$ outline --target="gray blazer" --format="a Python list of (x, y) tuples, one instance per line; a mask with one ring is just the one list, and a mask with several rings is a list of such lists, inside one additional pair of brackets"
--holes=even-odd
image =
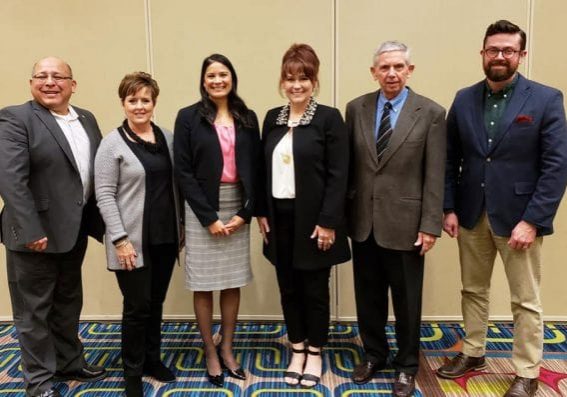
[[(113, 129), (101, 142), (95, 161), (95, 191), (100, 212), (106, 225), (105, 241), (107, 258), (107, 265), (109, 270), (122, 270), (122, 266), (118, 262), (113, 242), (127, 236), (137, 252), (136, 267), (144, 267), (144, 260), (142, 243), (144, 211), (146, 192), (146, 179), (145, 170), (142, 164), (124, 140), (117, 129)], [(178, 236), (182, 236), (180, 203), (175, 181), (174, 182), (174, 197), (176, 209), (176, 216), (179, 221), (177, 229)], [(173, 159), (173, 134), (166, 130), (162, 129), (167, 142), (171, 159)]]
[(360, 242), (367, 240), (372, 230), (377, 244), (385, 248), (397, 250), (413, 250), (419, 231), (437, 236), (441, 234), (442, 219), (446, 136), (445, 110), (433, 101), (410, 90), (406, 101), (401, 111), (387, 150), (379, 164), (377, 160), (374, 135), (374, 131), (378, 91), (361, 96), (347, 104), (346, 115), (346, 123), (350, 134), (351, 156), (349, 188), (347, 194), (347, 214), (349, 234), (353, 240)]
[[(1, 239), (8, 249), (13, 251), (30, 252), (24, 245), (44, 237), (48, 237), (48, 244), (45, 253), (64, 253), (70, 251), (75, 244), (82, 224), (88, 234), (100, 240), (103, 234), (103, 224), (94, 201), (94, 194), (86, 203), (83, 197), (83, 187), (77, 165), (68, 142), (52, 114), (45, 108), (35, 101), (29, 101), (21, 105), (8, 107), (0, 110), (0, 195), (5, 202), (1, 217)], [(92, 162), (102, 137), (94, 116), (86, 110), (73, 106), (77, 113), (90, 141)]]

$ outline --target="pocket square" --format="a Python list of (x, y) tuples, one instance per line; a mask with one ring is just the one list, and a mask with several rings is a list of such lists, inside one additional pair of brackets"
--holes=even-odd
[(533, 123), (533, 117), (529, 115), (528, 115), (520, 114), (522, 115), (518, 115), (515, 120), (516, 123)]

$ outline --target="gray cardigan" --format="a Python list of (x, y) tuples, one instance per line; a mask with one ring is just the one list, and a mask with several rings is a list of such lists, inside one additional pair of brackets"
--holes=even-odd
[[(145, 170), (142, 164), (123, 139), (118, 130), (114, 128), (102, 141), (98, 149), (95, 159), (95, 192), (99, 209), (106, 226), (105, 240), (108, 270), (122, 270), (122, 266), (118, 262), (113, 242), (127, 236), (137, 252), (136, 267), (144, 267), (142, 240), (144, 209), (146, 193), (146, 179)], [(162, 128), (173, 164), (173, 133)], [(174, 197), (176, 209), (176, 218), (181, 221), (180, 203), (175, 181), (174, 182)], [(182, 235), (181, 223), (177, 224), (178, 237)]]

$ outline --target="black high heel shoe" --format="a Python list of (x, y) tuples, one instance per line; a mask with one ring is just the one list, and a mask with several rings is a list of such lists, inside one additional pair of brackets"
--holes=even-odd
[(218, 375), (212, 375), (207, 371), (206, 376), (207, 374), (208, 381), (214, 385), (219, 387), (223, 387), (224, 385), (224, 374), (222, 373)]
[[(208, 372), (208, 368), (206, 368), (206, 374), (208, 381), (214, 385), (219, 387), (223, 387), (224, 385), (224, 374), (221, 369), (221, 373), (218, 375), (213, 375)], [(223, 360), (222, 359), (217, 353), (218, 358), (219, 356), (219, 361)], [(205, 365), (206, 367), (206, 363), (205, 361)]]
[[(299, 385), (303, 375), (303, 373), (301, 373), (293, 371), (285, 371), (284, 374), (284, 378), (288, 378), (292, 380), (296, 380), (298, 382), (290, 382), (286, 381), (287, 384), (291, 386), (297, 386)], [(293, 353), (300, 354), (304, 354), (304, 356), (307, 352), (307, 348), (300, 349), (296, 349), (292, 347), (292, 355)], [(305, 362), (302, 364), (305, 365)], [(290, 360), (291, 362), (291, 357)]]
[(217, 352), (219, 359), (220, 364), (222, 369), (226, 369), (228, 372), (229, 376), (241, 380), (246, 380), (246, 374), (242, 366), (238, 367), (238, 368), (233, 370), (227, 367), (221, 354), (220, 347), (217, 350)]
[[(300, 384), (302, 388), (309, 389), (313, 388), (318, 384), (319, 384), (321, 377), (313, 374), (307, 373), (304, 372), (300, 381)], [(317, 356), (321, 356), (321, 350), (317, 351), (314, 351), (307, 348), (307, 354), (310, 355)], [(303, 381), (312, 382), (314, 382), (312, 384), (308, 384)], [(323, 363), (320, 364), (323, 365)]]

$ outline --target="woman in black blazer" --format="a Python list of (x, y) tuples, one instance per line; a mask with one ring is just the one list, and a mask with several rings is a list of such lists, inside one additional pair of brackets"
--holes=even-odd
[(280, 290), (282, 307), (292, 348), (290, 364), (284, 375), (287, 384), (313, 387), (319, 382), (322, 371), (321, 347), (327, 343), (329, 319), (329, 278), (332, 265), (349, 261), (350, 252), (344, 228), (344, 207), (347, 184), (349, 156), (347, 130), (338, 109), (318, 104), (312, 96), (318, 85), (319, 60), (313, 49), (305, 44), (294, 44), (285, 54), (282, 61), (280, 85), (289, 101), (288, 105), (268, 111), (264, 121), (262, 140), (265, 165), (265, 192), (259, 199), (258, 215), (264, 215), (258, 219), (264, 239), (264, 254), (275, 267)]
[[(230, 376), (245, 380), (246, 374), (234, 358), (232, 344), (240, 297), (240, 288), (251, 281), (249, 224), (254, 208), (257, 169), (260, 157), (260, 142), (258, 122), (255, 113), (248, 109), (237, 93), (237, 75), (231, 63), (224, 55), (214, 54), (203, 60), (200, 83), (201, 101), (179, 111), (175, 124), (174, 145), (175, 168), (180, 188), (186, 201), (186, 286), (194, 292), (194, 309), (201, 335), (204, 341), (207, 364), (207, 375), (210, 382), (222, 387), (224, 379), (221, 367), (226, 367)], [(222, 339), (218, 347), (213, 343), (212, 320), (213, 291), (220, 290), (221, 330)]]

